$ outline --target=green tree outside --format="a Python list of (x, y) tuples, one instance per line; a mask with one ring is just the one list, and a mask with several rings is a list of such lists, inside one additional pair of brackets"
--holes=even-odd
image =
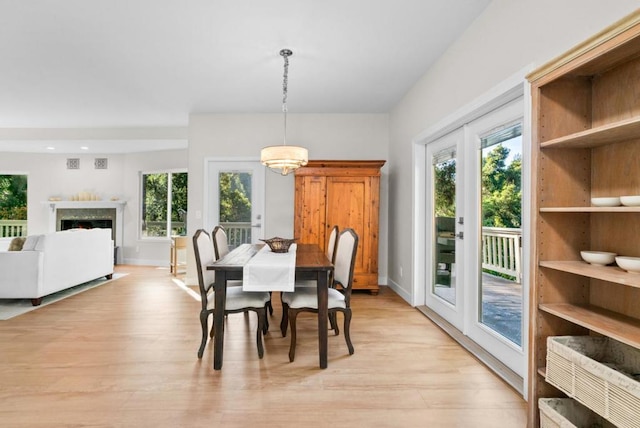
[(167, 236), (167, 220), (169, 216), (168, 210), (169, 186), (169, 176), (171, 180), (171, 229), (170, 233), (174, 235), (182, 235), (186, 234), (186, 220), (188, 185), (188, 173), (154, 173), (152, 174), (143, 174), (143, 193), (142, 197), (143, 205), (143, 234), (147, 237), (163, 237)]
[(482, 157), (482, 223), (484, 227), (521, 228), (522, 211), (521, 204), (522, 198), (521, 179), (522, 163), (520, 154), (515, 156), (511, 163), (505, 164), (511, 150), (498, 143), (487, 155)]
[(188, 173), (184, 172), (185, 173), (172, 173), (171, 178), (172, 191), (171, 194), (171, 222), (172, 220), (171, 231), (172, 235), (186, 235), (187, 229), (186, 221), (187, 217), (188, 201)]
[(219, 176), (220, 212), (220, 223), (231, 222), (251, 222), (251, 202), (250, 198), (251, 192), (251, 175), (247, 173), (223, 172)]
[(455, 217), (455, 205), (456, 183), (455, 185), (457, 164), (455, 159), (451, 159), (446, 161), (441, 162), (434, 166), (435, 178), (435, 213), (436, 217)]
[[(521, 204), (522, 194), (521, 183), (522, 161), (520, 155), (516, 155), (509, 165), (505, 164), (511, 150), (498, 143), (482, 159), (482, 224), (486, 227), (520, 228), (522, 211)], [(435, 217), (455, 217), (456, 171), (456, 159), (451, 159), (434, 165), (435, 187)]]
[(27, 175), (0, 175), (0, 219), (7, 220), (27, 220)]
[(168, 188), (168, 173), (157, 173), (155, 174), (143, 174), (143, 193), (142, 197), (143, 205), (143, 232), (146, 237), (161, 237), (166, 236), (167, 206)]

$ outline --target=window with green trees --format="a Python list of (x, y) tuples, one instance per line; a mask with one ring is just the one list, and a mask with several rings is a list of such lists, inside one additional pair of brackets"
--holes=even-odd
[(187, 227), (186, 221), (187, 215), (187, 194), (188, 172), (161, 172), (159, 173), (141, 173), (141, 184), (142, 203), (141, 212), (141, 237), (145, 238), (158, 237), (165, 237), (177, 235), (186, 235)]
[(4, 237), (27, 236), (27, 175), (15, 174), (4, 174), (0, 176), (0, 223), (2, 226), (0, 229), (0, 237)]

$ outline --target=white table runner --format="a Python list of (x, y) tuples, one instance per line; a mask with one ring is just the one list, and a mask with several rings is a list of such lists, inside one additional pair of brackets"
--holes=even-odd
[(295, 276), (296, 254), (297, 244), (292, 244), (287, 253), (273, 253), (266, 244), (243, 268), (243, 291), (286, 291), (290, 292), (294, 291), (295, 283)]

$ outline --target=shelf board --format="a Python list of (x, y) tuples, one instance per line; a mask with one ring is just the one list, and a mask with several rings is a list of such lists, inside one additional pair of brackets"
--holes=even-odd
[(597, 213), (601, 212), (606, 213), (612, 212), (611, 213), (617, 212), (626, 213), (640, 212), (640, 206), (628, 206), (606, 207), (584, 206), (586, 207), (541, 207), (539, 212), (548, 212), (587, 213), (592, 212)]
[(540, 143), (540, 148), (589, 148), (640, 138), (640, 117), (633, 118), (624, 120), (590, 129)]
[(598, 266), (592, 265), (583, 261), (540, 261), (539, 266), (570, 273), (582, 276), (611, 282), (628, 286), (640, 288), (640, 274), (630, 273), (616, 266)]
[(636, 348), (640, 348), (640, 320), (594, 306), (579, 306), (566, 303), (556, 303), (554, 304), (540, 304), (539, 309), (550, 314), (554, 315), (571, 322), (608, 337)]

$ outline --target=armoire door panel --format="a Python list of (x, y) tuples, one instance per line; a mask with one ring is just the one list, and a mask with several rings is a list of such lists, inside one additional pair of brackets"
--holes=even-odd
[(297, 243), (314, 243), (319, 245), (324, 248), (326, 229), (325, 225), (326, 219), (326, 177), (304, 177), (303, 180), (299, 180), (295, 190), (304, 196), (296, 199), (294, 233), (294, 237), (298, 239)]
[(359, 237), (359, 246), (356, 256), (355, 273), (357, 275), (368, 271), (369, 258), (368, 243), (369, 207), (366, 201), (370, 199), (368, 177), (328, 177), (327, 182), (327, 224), (338, 225), (339, 229), (352, 228)]

